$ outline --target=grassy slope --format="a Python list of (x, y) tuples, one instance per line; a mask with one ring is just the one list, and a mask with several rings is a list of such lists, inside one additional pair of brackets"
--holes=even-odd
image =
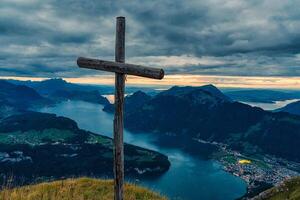
[(262, 193), (258, 196), (252, 199), (253, 200), (300, 200), (300, 177), (298, 177), (289, 180), (280, 185), (280, 186), (272, 188)]
[[(79, 179), (70, 179), (39, 184), (35, 185), (25, 186), (9, 190), (4, 190), (0, 192), (0, 200), (71, 200), (113, 200), (113, 182), (109, 180), (104, 180), (85, 178), (81, 178)], [(162, 197), (155, 193), (143, 188), (136, 186), (137, 185), (125, 184), (125, 200), (166, 200), (166, 198)]]

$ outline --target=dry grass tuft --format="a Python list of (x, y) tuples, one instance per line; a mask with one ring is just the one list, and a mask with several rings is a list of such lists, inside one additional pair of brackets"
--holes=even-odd
[[(113, 181), (109, 180), (103, 180), (87, 178), (80, 178), (78, 179), (70, 179), (58, 181), (43, 183), (39, 184), (20, 187), (12, 189), (6, 189), (0, 192), (0, 200), (113, 200)], [(162, 197), (157, 194), (146, 189), (135, 185), (129, 184), (125, 184), (125, 200), (166, 200), (166, 198)]]

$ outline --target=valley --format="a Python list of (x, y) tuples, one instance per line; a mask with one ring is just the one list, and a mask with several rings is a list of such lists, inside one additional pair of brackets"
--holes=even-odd
[[(135, 94), (131, 95), (126, 102), (127, 108), (125, 111), (127, 122), (127, 128), (134, 132), (144, 130), (149, 131), (161, 138), (159, 144), (180, 148), (192, 154), (203, 153), (200, 149), (195, 148), (194, 141), (198, 141), (202, 145), (206, 145), (210, 144), (219, 148), (210, 157), (215, 159), (221, 162), (225, 170), (244, 179), (248, 185), (248, 191), (246, 196), (252, 196), (282, 181), (295, 176), (299, 176), (300, 167), (299, 162), (299, 128), (300, 122), (299, 117), (285, 113), (277, 113), (267, 112), (257, 107), (252, 107), (232, 100), (223, 95), (218, 89), (210, 85), (201, 87), (173, 87), (151, 98), (145, 97), (144, 105), (135, 108), (131, 105), (139, 105), (134, 102)], [(248, 159), (253, 162), (249, 164), (242, 164), (238, 161), (242, 159)], [(143, 95), (139, 94), (136, 98), (139, 99)], [(197, 123), (201, 120), (201, 124)]]
[[(24, 85), (17, 85), (2, 80), (0, 92), (1, 106), (6, 109), (1, 109), (0, 120), (0, 181), (3, 186), (8, 180), (14, 185), (20, 185), (48, 180), (82, 176), (105, 177), (112, 176), (113, 172), (113, 150), (112, 139), (108, 137), (90, 132), (79, 128), (76, 122), (71, 119), (53, 114), (44, 113), (33, 111), (40, 108), (55, 106), (57, 103), (66, 101), (56, 97), (49, 99), (46, 94), (41, 95), (32, 88)], [(170, 163), (167, 157), (161, 153), (125, 143), (125, 170), (127, 174), (137, 177), (144, 176), (159, 176), (169, 169)], [(70, 96), (75, 99), (83, 98), (83, 101), (94, 101), (88, 97), (91, 93), (79, 92), (83, 95)], [(91, 94), (97, 94), (95, 98), (99, 95), (98, 91)], [(104, 102), (95, 101), (99, 105)], [(42, 81), (40, 84), (45, 85)]]
[[(193, 154), (189, 153), (183, 149), (172, 146), (164, 145), (160, 143), (160, 138), (148, 132), (131, 132), (125, 128), (124, 137), (125, 142), (156, 151), (160, 152), (167, 156), (171, 164), (169, 170), (162, 175), (157, 177), (146, 177), (133, 179), (127, 176), (127, 181), (135, 183), (144, 186), (162, 194), (172, 199), (188, 199), (186, 200), (203, 199), (230, 200), (238, 198), (245, 194), (247, 185), (242, 179), (224, 171), (222, 165), (216, 160), (210, 158), (211, 152), (206, 150), (207, 146), (205, 145), (197, 148), (198, 154)], [(40, 112), (54, 113), (60, 116), (65, 116), (75, 120), (80, 128), (104, 135), (110, 137), (112, 136), (112, 125), (113, 115), (103, 111), (103, 105), (99, 105), (80, 101), (63, 102), (55, 106), (40, 108)], [(208, 185), (213, 190), (218, 192), (211, 193), (207, 188)], [(93, 115), (93, 118), (88, 117)], [(175, 191), (174, 187), (178, 188)]]
[[(148, 89), (146, 93), (133, 88), (128, 90), (133, 92), (125, 97), (125, 142), (125, 157), (127, 180), (147, 187), (164, 194), (172, 199), (179, 198), (196, 199), (200, 198), (211, 199), (235, 199), (241, 197), (251, 197), (268, 188), (290, 177), (299, 176), (299, 151), (297, 147), (299, 140), (300, 120), (298, 116), (282, 112), (270, 112), (238, 102), (228, 97), (217, 88), (212, 85), (197, 87), (175, 87), (159, 92)], [(0, 161), (2, 168), (2, 180), (4, 181), (11, 168), (24, 184), (32, 181), (82, 175), (101, 177), (112, 177), (111, 167), (112, 161), (111, 137), (114, 106), (104, 97), (111, 94), (104, 88), (105, 93), (95, 86), (79, 85), (68, 83), (60, 79), (56, 79), (43, 82), (32, 82), (24, 84), (18, 81), (15, 87), (13, 82), (2, 82), (1, 105), (7, 112), (1, 112), (0, 131), (1, 150)], [(10, 98), (14, 90), (24, 90), (32, 90), (21, 102)], [(218, 193), (212, 194), (205, 191), (206, 182), (217, 189)], [(185, 179), (185, 181), (176, 184), (180, 190), (175, 191), (167, 186), (172, 182)], [(195, 192), (187, 195), (190, 185), (195, 185)], [(225, 184), (230, 185), (232, 193), (227, 194)], [(81, 160), (86, 160), (84, 166)], [(95, 162), (101, 165), (91, 165)], [(48, 168), (54, 164), (55, 168)], [(97, 157), (94, 152), (99, 152)]]

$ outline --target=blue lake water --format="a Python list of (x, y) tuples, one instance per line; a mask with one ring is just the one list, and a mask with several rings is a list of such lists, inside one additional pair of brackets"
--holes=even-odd
[[(246, 185), (243, 180), (228, 173), (222, 170), (222, 166), (218, 162), (211, 160), (207, 160), (196, 158), (177, 149), (164, 148), (154, 145), (153, 141), (155, 140), (153, 134), (141, 133), (137, 135), (125, 130), (124, 138), (125, 142), (161, 152), (168, 156), (171, 163), (171, 166), (168, 172), (157, 178), (149, 180), (135, 180), (137, 184), (145, 186), (163, 194), (172, 199), (177, 200), (181, 199), (188, 200), (233, 200), (243, 195), (246, 191)], [(113, 115), (102, 111), (103, 106), (95, 104), (79, 101), (67, 101), (59, 104), (54, 107), (48, 107), (38, 110), (42, 112), (54, 113), (60, 116), (68, 117), (76, 121), (80, 128), (104, 135), (112, 137), (112, 131)]]
[(259, 107), (265, 110), (273, 110), (281, 108), (287, 105), (288, 104), (295, 102), (300, 100), (300, 99), (292, 99), (290, 100), (276, 101), (273, 103), (266, 103), (250, 102), (241, 102), (252, 106)]

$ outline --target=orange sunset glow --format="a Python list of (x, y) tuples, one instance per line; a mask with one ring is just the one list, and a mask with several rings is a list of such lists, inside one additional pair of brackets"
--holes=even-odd
[[(163, 80), (160, 81), (132, 76), (127, 77), (127, 83), (128, 85), (153, 86), (171, 86), (175, 85), (184, 86), (198, 86), (208, 84), (213, 84), (218, 87), (241, 88), (269, 88), (296, 89), (300, 88), (300, 77), (263, 77), (241, 76), (221, 76), (199, 75), (166, 75)], [(112, 85), (114, 84), (114, 75), (97, 75), (99, 76), (94, 76), (75, 78), (63, 78), (67, 81), (72, 83), (87, 84)], [(4, 79), (9, 79), (39, 81), (44, 80), (49, 78), (25, 77), (18, 77), (8, 76), (6, 77), (1, 77)]]

